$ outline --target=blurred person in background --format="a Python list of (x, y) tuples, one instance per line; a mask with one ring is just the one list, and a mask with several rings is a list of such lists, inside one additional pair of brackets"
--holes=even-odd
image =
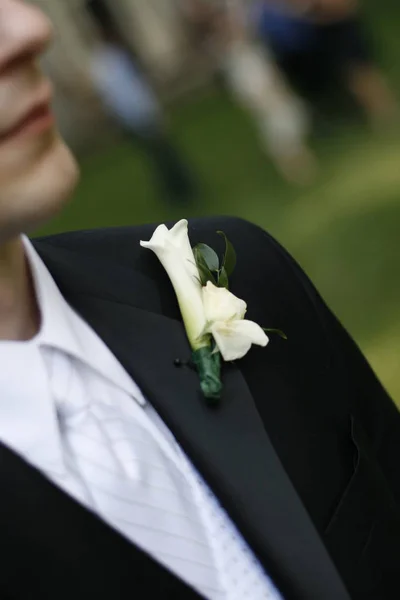
[(213, 61), (222, 74), (233, 97), (249, 114), (256, 124), (261, 142), (266, 153), (273, 161), (279, 171), (287, 181), (297, 184), (309, 183), (316, 173), (316, 159), (306, 143), (310, 128), (309, 117), (305, 106), (290, 90), (275, 64), (272, 56), (253, 39), (246, 8), (240, 0), (222, 0), (216, 3), (210, 3), (205, 0), (184, 0), (182, 6), (187, 18), (194, 26), (197, 41), (210, 53)]
[(153, 236), (155, 225), (76, 231), (33, 240), (26, 237), (61, 211), (72, 195), (79, 175), (75, 159), (58, 132), (51, 109), (52, 86), (39, 68), (39, 60), (51, 40), (52, 28), (47, 18), (31, 1), (0, 0), (0, 523), (2, 550), (1, 600), (123, 600), (127, 599), (204, 600), (392, 600), (397, 585), (400, 550), (400, 414), (356, 346), (294, 259), (267, 232), (241, 219), (217, 217), (191, 220), (187, 239), (187, 222), (181, 221), (171, 231), (174, 263), (182, 274), (191, 244), (203, 242), (222, 251), (216, 231), (223, 230), (236, 249), (237, 261), (230, 292), (223, 290), (215, 319), (230, 317), (223, 308), (242, 312), (245, 297), (252, 319), (261, 324), (281, 324), (289, 340), (274, 339), (268, 348), (255, 348), (242, 360), (223, 364), (223, 394), (219, 406), (208, 407), (200, 392), (199, 378), (188, 362), (191, 352), (174, 290), (159, 260), (139, 243)]
[(99, 38), (92, 50), (91, 61), (91, 77), (93, 86), (109, 115), (119, 126), (128, 138), (141, 148), (149, 160), (156, 182), (159, 186), (162, 199), (174, 202), (185, 202), (194, 200), (197, 191), (195, 182), (186, 162), (169, 137), (161, 104), (134, 55), (123, 38), (106, 3), (101, 0), (89, 0), (86, 6), (88, 12), (97, 28)]
[(257, 0), (254, 4), (254, 17), (259, 34), (273, 52), (279, 66), (297, 88), (315, 98), (333, 88), (332, 83), (345, 82), (349, 90), (372, 124), (379, 127), (383, 125), (392, 124), (398, 117), (397, 102), (385, 78), (375, 63), (370, 41), (364, 29), (357, 0)]

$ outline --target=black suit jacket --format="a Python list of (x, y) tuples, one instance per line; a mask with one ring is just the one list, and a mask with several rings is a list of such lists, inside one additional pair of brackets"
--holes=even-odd
[[(191, 242), (204, 242), (222, 250), (216, 230), (223, 229), (236, 247), (239, 262), (230, 283), (233, 292), (248, 302), (248, 317), (266, 326), (280, 327), (288, 334), (288, 342), (274, 337), (267, 349), (254, 348), (242, 361), (223, 366), (224, 394), (220, 407), (209, 409), (200, 396), (198, 377), (192, 369), (174, 366), (175, 358), (188, 359), (190, 352), (172, 287), (156, 257), (138, 243), (151, 237), (154, 226), (72, 233), (36, 240), (35, 245), (67, 300), (89, 322), (140, 386), (195, 465), (199, 469), (287, 600), (388, 600), (400, 597), (397, 573), (400, 567), (400, 415), (359, 351), (293, 259), (265, 231), (238, 219), (210, 219), (190, 222)], [(5, 446), (0, 446), (0, 522), (2, 557), (0, 598), (16, 599), (163, 598), (192, 600), (199, 595), (65, 494)]]

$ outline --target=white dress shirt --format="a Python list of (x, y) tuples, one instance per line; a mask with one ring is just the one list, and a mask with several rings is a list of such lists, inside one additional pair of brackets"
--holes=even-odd
[[(66, 302), (44, 264), (29, 241), (24, 237), (26, 253), (31, 270), (41, 318), (40, 330), (34, 338), (26, 342), (0, 341), (0, 440), (38, 469), (56, 485), (145, 551), (206, 597), (215, 600), (241, 600), (245, 596), (251, 600), (280, 599), (280, 595), (211, 491), (180, 448), (172, 434), (146, 400), (138, 387), (99, 337)], [(157, 531), (145, 531), (140, 522), (133, 525), (123, 518), (126, 503), (119, 502), (132, 483), (150, 478), (154, 484), (154, 473), (147, 469), (146, 461), (135, 446), (142, 441), (132, 434), (138, 429), (146, 434), (146, 443), (155, 445), (144, 458), (158, 456), (165, 462), (159, 463), (156, 485), (165, 490), (170, 481), (182, 488), (182, 498), (190, 498), (191, 518), (195, 527), (200, 559), (187, 560), (190, 552), (185, 550), (185, 539), (172, 557), (169, 552), (168, 537)], [(174, 506), (171, 493), (168, 497), (159, 492), (160, 506), (143, 507), (143, 511), (156, 510), (155, 516), (165, 511), (176, 515), (185, 503)], [(88, 406), (95, 420), (83, 434), (77, 429)], [(120, 473), (121, 486), (106, 472)], [(96, 445), (103, 434), (107, 443), (100, 447)]]

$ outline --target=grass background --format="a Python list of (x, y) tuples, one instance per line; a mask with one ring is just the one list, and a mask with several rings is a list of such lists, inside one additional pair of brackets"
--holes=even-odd
[[(253, 126), (220, 90), (213, 90), (171, 109), (171, 124), (174, 137), (192, 164), (202, 184), (202, 197), (196, 205), (189, 207), (172, 207), (159, 199), (149, 178), (146, 163), (135, 148), (122, 142), (82, 159), (82, 181), (73, 201), (60, 217), (39, 234), (76, 229), (159, 221), (167, 219), (215, 214), (233, 214), (252, 220), (268, 230), (286, 246), (307, 272), (330, 305), (359, 344), (396, 402), (400, 402), (400, 131), (372, 135), (363, 124), (351, 119), (333, 117), (316, 133), (312, 143), (321, 160), (321, 172), (316, 182), (306, 189), (294, 189), (282, 182), (259, 148)], [(379, 6), (366, 1), (367, 22), (376, 41), (376, 57), (388, 75), (396, 91), (400, 92), (400, 6), (393, 0), (387, 0)]]

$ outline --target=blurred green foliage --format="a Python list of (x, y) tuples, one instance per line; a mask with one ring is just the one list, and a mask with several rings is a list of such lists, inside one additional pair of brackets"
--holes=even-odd
[[(212, 90), (208, 93), (171, 110), (172, 129), (176, 141), (185, 152), (202, 185), (202, 197), (195, 206), (172, 206), (159, 200), (148, 176), (147, 164), (138, 150), (124, 142), (82, 160), (82, 181), (73, 201), (60, 217), (40, 233), (115, 225), (123, 225), (213, 214), (235, 214), (254, 221), (276, 236), (302, 265), (330, 305), (360, 345), (383, 382), (400, 406), (400, 131), (373, 135), (361, 124), (345, 118), (331, 121), (316, 135), (313, 144), (321, 160), (321, 172), (315, 184), (305, 189), (293, 189), (282, 181), (259, 148), (253, 126), (220, 90)], [(366, 3), (370, 28), (375, 39), (378, 59), (388, 74), (396, 90), (400, 91), (400, 38), (398, 34), (400, 6), (395, 0), (387, 0), (384, 12), (370, 1)]]

